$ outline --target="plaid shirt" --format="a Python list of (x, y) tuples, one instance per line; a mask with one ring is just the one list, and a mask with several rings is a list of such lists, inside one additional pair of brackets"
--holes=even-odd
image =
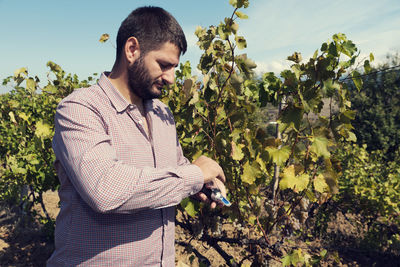
[(103, 73), (98, 83), (88, 88), (78, 89), (60, 102), (55, 118), (55, 134), (53, 140), (53, 148), (56, 155), (55, 165), (61, 185), (59, 191), (61, 207), (56, 223), (55, 240), (56, 248), (46, 266), (175, 266), (174, 230), (175, 206), (184, 198), (201, 190), (203, 183), (203, 176), (199, 167), (191, 164), (183, 155), (177, 136), (173, 116), (167, 107), (158, 100), (151, 100), (143, 102), (151, 135), (147, 137), (139, 110), (135, 105), (129, 104)]

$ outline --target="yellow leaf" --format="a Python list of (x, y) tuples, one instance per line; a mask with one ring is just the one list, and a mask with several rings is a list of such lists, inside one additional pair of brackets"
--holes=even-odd
[(256, 221), (256, 216), (254, 215), (250, 215), (248, 219), (249, 223), (253, 225), (255, 225)]
[(286, 146), (284, 146), (280, 148), (271, 147), (267, 147), (266, 150), (269, 154), (272, 159), (272, 161), (278, 165), (280, 165), (284, 163), (289, 157), (291, 152), (290, 147)]
[(251, 184), (248, 189), (250, 194), (253, 195), (257, 195), (259, 192), (259, 187), (257, 185), (253, 184)]
[(239, 161), (243, 159), (244, 155), (244, 153), (242, 151), (243, 147), (244, 149), (244, 144), (240, 144), (236, 145), (232, 140), (231, 144), (232, 148), (232, 159)]
[(30, 116), (23, 112), (22, 112), (18, 114), (18, 117), (22, 118), (24, 121), (28, 121), (28, 120)]
[(57, 87), (56, 87), (53, 85), (50, 84), (46, 85), (43, 89), (43, 91), (50, 93), (56, 93), (57, 91)]
[(302, 190), (306, 189), (309, 183), (309, 175), (305, 173), (303, 173), (297, 176), (295, 174), (295, 169), (294, 165), (289, 166), (283, 170), (282, 177), (279, 184), (281, 189), (285, 189), (289, 188), (297, 192), (304, 191)]
[(321, 174), (319, 174), (314, 180), (313, 182), (315, 190), (320, 193), (323, 193), (328, 191), (329, 189), (329, 187), (325, 180), (325, 177)]
[(307, 187), (309, 183), (309, 178), (310, 178), (308, 174), (304, 173), (296, 177), (296, 182), (295, 186), (294, 191), (298, 192), (302, 191), (307, 188)]
[(241, 19), (248, 19), (248, 16), (245, 14), (239, 11), (236, 11), (235, 14)]
[(260, 165), (260, 169), (264, 172), (267, 172), (267, 167), (265, 163), (265, 161), (260, 155), (259, 153), (256, 158), (256, 162)]
[(109, 38), (109, 34), (105, 33), (106, 34), (102, 34), (99, 40), (99, 42), (103, 43), (107, 41)]
[(330, 153), (328, 150), (328, 139), (322, 136), (317, 136), (311, 139), (312, 143), (313, 142), (311, 146), (311, 151), (313, 151), (318, 156), (323, 156), (324, 158), (328, 158), (330, 157)]
[(22, 77), (23, 73), (26, 77), (28, 73), (27, 70), (27, 68), (23, 67), (21, 68), (20, 68), (14, 71), (14, 77), (19, 78), (17, 77)]
[(36, 90), (36, 82), (31, 78), (30, 78), (26, 80), (26, 88), (31, 91), (32, 91), (32, 92)]
[(13, 112), (11, 112), (13, 111), (9, 112), (10, 120), (11, 122), (16, 123), (15, 117)]
[(43, 122), (43, 121), (39, 121), (36, 123), (36, 127), (35, 134), (36, 136), (45, 138), (47, 137), (51, 137), (52, 135), (52, 133), (50, 125)]
[(282, 190), (289, 188), (293, 188), (293, 186), (295, 178), (295, 172), (294, 165), (290, 165), (283, 170), (282, 174), (282, 178), (280, 181), (279, 185)]
[(254, 166), (254, 162), (251, 166), (248, 161), (243, 165), (243, 173), (241, 179), (244, 183), (251, 184), (253, 184), (255, 181), (259, 171), (260, 170), (256, 167), (258, 166)]

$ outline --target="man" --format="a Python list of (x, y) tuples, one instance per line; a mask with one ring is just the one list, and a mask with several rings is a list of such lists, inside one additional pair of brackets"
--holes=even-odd
[(213, 182), (224, 191), (225, 176), (221, 168), (215, 161), (202, 156), (192, 164), (184, 157), (178, 140), (172, 115), (168, 108), (158, 100), (163, 86), (174, 82), (174, 68), (178, 65), (180, 54), (186, 52), (186, 41), (183, 31), (175, 19), (165, 10), (155, 7), (144, 7), (135, 10), (123, 21), (118, 32), (116, 61), (111, 72), (102, 74), (97, 84), (88, 88), (78, 89), (60, 102), (55, 118), (55, 133), (52, 145), (56, 155), (55, 165), (61, 184), (59, 191), (61, 207), (56, 223), (55, 240), (56, 249), (48, 261), (48, 266), (174, 266), (174, 227), (175, 207), (183, 198), (196, 194), (197, 198), (210, 203), (212, 208), (217, 205), (199, 192), (205, 183)]

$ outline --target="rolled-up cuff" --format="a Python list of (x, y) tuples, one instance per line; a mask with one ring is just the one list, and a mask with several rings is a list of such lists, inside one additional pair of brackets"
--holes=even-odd
[(185, 198), (191, 195), (193, 195), (197, 193), (202, 189), (204, 182), (204, 178), (203, 173), (199, 167), (193, 164), (188, 165), (180, 166), (179, 165), (178, 171), (178, 175), (183, 178), (184, 183), (183, 194), (182, 198)]

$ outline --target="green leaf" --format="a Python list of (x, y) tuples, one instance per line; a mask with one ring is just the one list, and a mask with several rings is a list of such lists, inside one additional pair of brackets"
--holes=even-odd
[(247, 47), (247, 43), (244, 37), (242, 36), (235, 36), (235, 40), (238, 48), (241, 49), (243, 49)]
[(328, 54), (334, 57), (335, 57), (339, 56), (338, 52), (337, 49), (338, 51), (336, 44), (333, 42), (329, 44), (328, 50)]
[(240, 11), (236, 11), (235, 14), (241, 19), (248, 19), (248, 15), (245, 14)]
[(370, 52), (369, 59), (370, 57), (370, 62), (374, 61), (374, 55), (371, 53)]
[(364, 63), (364, 69), (365, 73), (367, 73), (371, 72), (372, 69), (370, 65), (370, 61), (369, 60), (365, 60)]
[(299, 80), (301, 75), (302, 75), (303, 72), (301, 71), (300, 66), (299, 64), (293, 64), (291, 67), (291, 68), (295, 75), (298, 80)]
[(301, 53), (297, 52), (294, 52), (292, 55), (287, 57), (287, 60), (292, 61), (296, 63), (297, 63), (301, 62), (302, 58)]
[(291, 264), (292, 258), (290, 254), (285, 255), (281, 260), (282, 262), (282, 267), (291, 266)]
[(180, 203), (187, 213), (192, 217), (196, 217), (196, 216), (198, 213), (199, 207), (197, 201), (195, 204), (190, 198), (186, 198), (182, 200), (181, 203)]
[(99, 42), (104, 43), (109, 39), (109, 34), (105, 33), (106, 34), (102, 34), (99, 40)]
[(326, 158), (330, 157), (330, 153), (328, 150), (328, 139), (322, 136), (317, 136), (312, 138), (311, 139), (312, 143), (311, 147), (311, 151), (313, 151), (318, 156), (322, 156), (325, 158)]
[(357, 49), (354, 43), (350, 40), (347, 41), (346, 41), (342, 44), (342, 48), (343, 48), (342, 52), (349, 57), (351, 57), (357, 50)]
[(348, 135), (345, 139), (347, 140), (345, 141), (352, 142), (357, 142), (357, 138), (355, 134), (353, 132), (349, 131), (348, 134)]
[(244, 61), (244, 62), (247, 67), (247, 68), (252, 69), (256, 68), (257, 66), (257, 64), (252, 60), (250, 58), (246, 58)]
[(351, 73), (352, 79), (358, 91), (360, 91), (362, 87), (362, 82), (363, 84), (361, 77), (360, 78), (361, 74), (357, 71), (354, 71)]
[(217, 28), (217, 31), (219, 35), (222, 40), (228, 40), (230, 33), (230, 32), (226, 27), (224, 24), (220, 24)]
[(289, 127), (292, 126), (297, 130), (299, 130), (303, 116), (304, 111), (300, 108), (296, 107), (292, 105), (288, 105), (282, 112), (282, 114), (280, 120), (283, 123), (288, 125)]
[(324, 52), (328, 49), (328, 44), (327, 43), (323, 43), (321, 46), (321, 51)]
[(279, 149), (280, 148), (271, 147), (267, 147), (266, 150), (272, 159), (273, 162), (278, 165), (281, 165), (286, 162), (290, 155), (291, 151), (289, 146), (284, 146)]
[(50, 93), (56, 93), (57, 91), (57, 87), (56, 87), (53, 85), (50, 84), (46, 85), (43, 89), (43, 91)]
[(340, 84), (338, 82), (331, 80), (333, 79), (329, 79), (323, 82), (323, 90), (325, 93), (327, 97), (332, 97), (335, 93), (336, 91), (340, 90)]
[(243, 131), (241, 129), (235, 128), (229, 136), (231, 137), (234, 142), (237, 142), (241, 135)]
[(249, 1), (247, 0), (231, 0), (229, 1), (230, 5), (231, 5), (236, 8), (240, 8), (242, 7), (247, 8), (249, 4)]
[(317, 58), (318, 54), (318, 50), (317, 49), (314, 53), (312, 58), (315, 60)]

